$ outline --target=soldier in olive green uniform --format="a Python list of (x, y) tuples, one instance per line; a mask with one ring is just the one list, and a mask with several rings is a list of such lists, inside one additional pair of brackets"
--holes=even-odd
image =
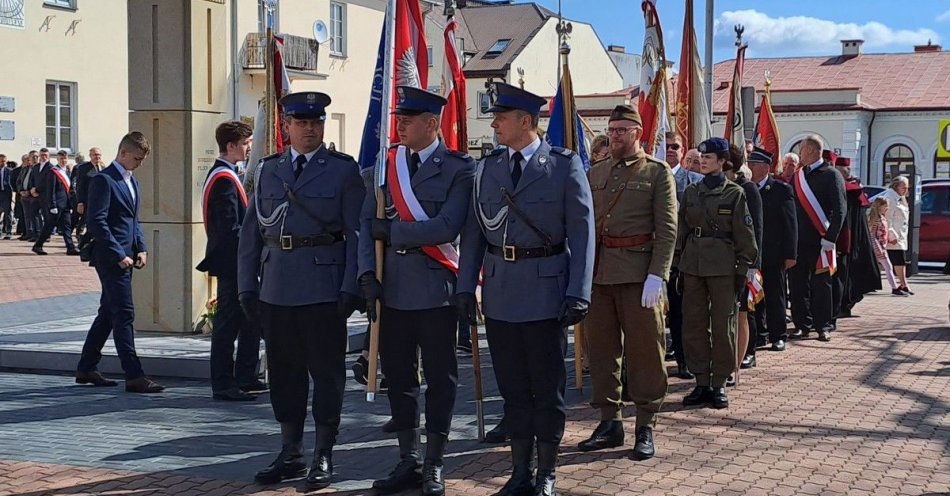
[(591, 404), (601, 412), (601, 421), (589, 439), (579, 443), (579, 450), (588, 451), (623, 445), (621, 366), (625, 357), (629, 390), (636, 407), (636, 442), (631, 457), (640, 461), (654, 456), (652, 428), (666, 394), (667, 380), (662, 299), (670, 269), (676, 237), (676, 197), (675, 182), (669, 167), (665, 163), (647, 155), (640, 147), (642, 128), (640, 115), (629, 106), (622, 105), (615, 108), (609, 120), (610, 157), (593, 165), (588, 175), (593, 195), (596, 224), (596, 257), (591, 306), (586, 322), (593, 390)]
[(757, 255), (752, 219), (749, 213), (742, 188), (724, 177), (722, 169), (729, 156), (727, 142), (721, 138), (712, 138), (700, 144), (702, 181), (692, 184), (686, 189), (680, 211), (676, 249), (678, 267), (683, 276), (684, 300), (683, 342), (688, 368), (696, 375), (697, 387), (683, 399), (684, 405), (710, 404), (717, 409), (729, 406), (724, 387), (736, 364), (735, 336), (738, 293), (744, 286)]

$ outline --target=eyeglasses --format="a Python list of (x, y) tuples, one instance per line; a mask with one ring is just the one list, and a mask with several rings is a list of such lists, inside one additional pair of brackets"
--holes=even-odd
[(680, 144), (676, 143), (668, 143), (665, 147), (669, 150), (673, 150), (675, 151), (680, 149)]
[(606, 131), (606, 135), (616, 135), (620, 136), (624, 135), (636, 128), (632, 127), (616, 127), (612, 128), (608, 127)]

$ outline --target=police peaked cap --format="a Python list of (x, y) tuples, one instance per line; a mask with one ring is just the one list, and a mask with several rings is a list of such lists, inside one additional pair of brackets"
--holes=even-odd
[(300, 119), (317, 119), (324, 120), (326, 115), (325, 109), (331, 102), (331, 98), (324, 93), (308, 91), (310, 92), (298, 92), (289, 94), (280, 99), (278, 104), (282, 105), (284, 116), (294, 117)]
[(521, 110), (533, 115), (539, 115), (541, 107), (547, 103), (547, 100), (541, 97), (515, 86), (506, 83), (494, 82), (495, 98), (492, 107), (487, 110), (492, 113), (499, 112), (505, 112), (513, 110)]

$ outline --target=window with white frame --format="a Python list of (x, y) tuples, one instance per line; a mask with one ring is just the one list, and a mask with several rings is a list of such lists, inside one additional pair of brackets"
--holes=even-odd
[(258, 32), (265, 33), (268, 22), (272, 23), (273, 32), (279, 32), (279, 3), (275, 2), (271, 3), (272, 7), (268, 10), (268, 2), (265, 0), (258, 0)]
[(76, 9), (77, 0), (44, 0), (44, 5), (65, 8), (72, 9)]
[(331, 55), (342, 56), (346, 56), (346, 11), (345, 4), (337, 2), (330, 2), (330, 51)]
[(488, 93), (479, 91), (477, 94), (477, 99), (479, 104), (478, 109), (478, 117), (481, 118), (491, 116), (487, 109), (491, 108), (492, 104), (490, 95)]
[(45, 91), (46, 111), (46, 147), (54, 149), (65, 149), (72, 151), (75, 147), (75, 132), (76, 84), (68, 82), (47, 82)]

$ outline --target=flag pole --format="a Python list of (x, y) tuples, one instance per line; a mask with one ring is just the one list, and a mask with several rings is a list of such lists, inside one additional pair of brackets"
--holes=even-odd
[[(388, 154), (391, 116), (390, 111), (394, 73), (393, 65), (396, 0), (389, 0), (385, 27), (386, 31), (385, 56), (382, 95), (382, 108), (380, 126), (380, 144), (375, 173), (376, 219), (385, 219), (385, 198), (382, 188), (385, 182), (385, 171)], [(373, 402), (378, 391), (378, 369), (379, 335), (381, 316), (381, 303), (377, 299), (376, 306), (376, 320), (370, 323), (370, 332), (366, 397), (367, 401)], [(375, 240), (375, 273), (378, 280), (382, 285), (385, 251), (385, 246), (382, 240)]]

